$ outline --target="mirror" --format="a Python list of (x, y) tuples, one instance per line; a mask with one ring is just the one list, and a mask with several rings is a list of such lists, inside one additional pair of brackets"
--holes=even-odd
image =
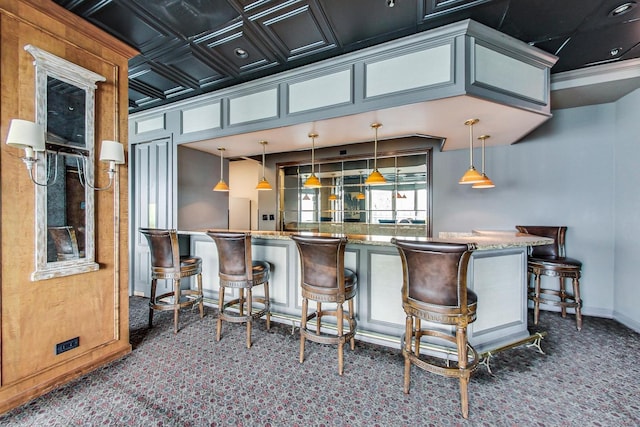
[(281, 231), (311, 231), (333, 233), (378, 235), (414, 235), (431, 236), (431, 209), (430, 185), (431, 149), (419, 153), (406, 153), (379, 157), (376, 165), (388, 183), (381, 185), (365, 185), (365, 181), (374, 164), (373, 158), (354, 158), (336, 161), (321, 161), (316, 164), (316, 173), (323, 186), (318, 189), (305, 188), (303, 184), (311, 172), (311, 165), (288, 165), (279, 167), (279, 198)]
[(40, 280), (98, 270), (99, 266), (95, 261), (94, 224), (94, 192), (85, 182), (94, 183), (94, 148), (95, 92), (96, 82), (107, 80), (102, 76), (30, 45), (24, 48), (34, 57), (36, 84), (36, 121), (46, 129), (46, 151), (37, 153), (37, 165), (35, 179), (40, 184), (36, 186), (36, 221), (35, 270), (32, 274), (32, 280)]

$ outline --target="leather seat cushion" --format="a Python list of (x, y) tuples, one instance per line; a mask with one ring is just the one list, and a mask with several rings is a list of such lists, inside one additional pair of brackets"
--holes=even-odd
[(252, 263), (252, 268), (254, 283), (260, 283), (264, 282), (268, 280), (268, 276), (270, 269), (270, 264), (265, 261), (254, 260)]
[(554, 267), (574, 267), (581, 268), (582, 264), (581, 261), (572, 258), (562, 257), (530, 257), (528, 260), (529, 263), (535, 264), (539, 264), (543, 266), (552, 268)]
[(349, 269), (345, 268), (344, 270), (345, 286), (345, 292), (347, 295), (351, 293), (352, 292), (354, 287), (357, 283), (357, 278), (356, 273)]
[(189, 256), (181, 256), (180, 259), (180, 266), (181, 268), (188, 267), (194, 267), (202, 263), (202, 259), (200, 257), (187, 255)]

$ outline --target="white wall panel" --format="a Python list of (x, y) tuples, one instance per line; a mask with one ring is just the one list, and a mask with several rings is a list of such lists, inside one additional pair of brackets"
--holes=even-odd
[(452, 61), (451, 56), (452, 46), (448, 44), (376, 62), (366, 64), (366, 98), (370, 97), (448, 82), (452, 79)]
[(278, 95), (277, 88), (267, 90), (255, 93), (230, 99), (229, 104), (229, 122), (231, 125), (264, 119), (277, 117), (278, 113)]
[(214, 103), (194, 108), (182, 110), (182, 134), (204, 130), (219, 128), (221, 125), (221, 110), (220, 101)]
[(508, 92), (526, 97), (542, 103), (547, 103), (548, 87), (546, 76), (546, 70), (510, 57), (480, 45), (475, 44), (475, 70), (474, 75), (475, 79), (474, 83), (479, 83)]
[(351, 69), (334, 73), (300, 82), (289, 85), (289, 112), (292, 113), (310, 110), (348, 102), (352, 100), (352, 92), (351, 81), (352, 83)]
[(369, 252), (370, 256), (369, 262), (370, 268), (369, 279), (370, 285), (370, 322), (384, 322), (404, 326), (406, 315), (402, 306), (402, 295), (401, 293), (403, 276), (401, 258), (396, 254), (382, 254)]

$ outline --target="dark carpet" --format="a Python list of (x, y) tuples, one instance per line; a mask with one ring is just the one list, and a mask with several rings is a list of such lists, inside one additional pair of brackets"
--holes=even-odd
[(196, 311), (182, 311), (178, 335), (173, 335), (172, 312), (156, 313), (153, 329), (146, 329), (148, 299), (133, 296), (130, 300), (131, 354), (1, 416), (0, 424), (15, 426), (418, 426), (640, 426), (640, 335), (612, 320), (586, 316), (582, 332), (576, 331), (573, 315), (563, 320), (558, 313), (542, 312), (539, 329), (549, 332), (541, 344), (546, 354), (540, 354), (533, 348), (519, 347), (498, 353), (491, 360), (492, 376), (483, 365), (473, 373), (469, 387), (470, 415), (465, 421), (460, 414), (458, 380), (445, 378), (412, 368), (411, 393), (406, 396), (402, 390), (403, 360), (399, 350), (357, 341), (355, 352), (345, 347), (344, 377), (337, 374), (337, 351), (334, 347), (308, 342), (304, 364), (298, 362), (299, 338), (288, 325), (273, 323), (271, 331), (266, 331), (263, 319), (254, 325), (252, 349), (245, 349), (245, 326), (238, 324), (224, 324), (222, 341), (215, 343), (215, 309), (207, 308), (205, 318), (200, 320)]

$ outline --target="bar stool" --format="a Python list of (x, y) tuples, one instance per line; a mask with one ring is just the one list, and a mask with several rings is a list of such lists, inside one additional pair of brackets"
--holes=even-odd
[[(353, 351), (355, 347), (355, 336), (357, 324), (354, 314), (353, 298), (357, 290), (357, 277), (354, 272), (344, 267), (344, 256), (347, 237), (327, 237), (292, 235), (299, 252), (301, 264), (301, 280), (302, 308), (300, 332), (300, 364), (304, 361), (305, 340), (326, 344), (338, 344), (338, 374), (343, 375), (343, 346), (348, 340)], [(324, 316), (336, 317), (337, 334), (333, 334), (322, 330), (322, 320)], [(316, 309), (314, 313), (308, 314), (308, 300), (316, 301)], [(336, 310), (323, 310), (322, 303), (337, 303)], [(312, 318), (316, 318), (315, 328), (309, 329), (306, 324)], [(344, 322), (348, 323), (349, 331), (344, 333)], [(348, 302), (348, 311), (344, 312), (343, 303)]]
[[(149, 328), (152, 327), (153, 316), (154, 310), (162, 311), (169, 310), (174, 310), (174, 333), (178, 332), (178, 325), (179, 309), (193, 306), (198, 303), (201, 319), (204, 314), (202, 284), (202, 261), (200, 257), (192, 256), (180, 256), (178, 239), (176, 229), (160, 229), (140, 228), (139, 231), (147, 238), (151, 257), (151, 291), (149, 305)], [(173, 284), (173, 291), (156, 296), (157, 279), (171, 280)], [(180, 283), (181, 279), (195, 275), (197, 279), (197, 290), (181, 289)]]
[[(406, 318), (406, 326), (402, 351), (404, 358), (404, 393), (408, 395), (410, 386), (410, 372), (412, 363), (426, 371), (447, 377), (459, 378), (461, 403), (461, 411), (464, 418), (468, 418), (468, 384), (471, 372), (475, 369), (479, 361), (478, 353), (467, 340), (467, 325), (476, 321), (477, 295), (472, 291), (467, 289), (467, 269), (474, 244), (465, 244), (407, 241), (398, 240), (394, 238), (392, 242), (398, 249), (402, 261), (403, 273), (402, 300)], [(428, 348), (429, 358), (421, 357), (420, 352), (422, 336), (433, 337)], [(456, 326), (455, 334), (445, 332), (442, 327), (437, 328), (438, 325)], [(451, 360), (450, 347), (455, 347), (454, 360)], [(428, 321), (425, 326), (420, 320)]]
[[(219, 268), (219, 292), (218, 315), (216, 333), (216, 341), (220, 340), (223, 320), (234, 323), (246, 323), (246, 347), (251, 348), (251, 340), (252, 324), (254, 320), (266, 315), (266, 322), (267, 330), (270, 330), (270, 307), (269, 286), (270, 264), (265, 261), (258, 261), (252, 260), (251, 243), (251, 233), (214, 231), (210, 230), (206, 232), (214, 241), (218, 250)], [(226, 288), (232, 288), (239, 289), (239, 297), (225, 303), (224, 298)], [(264, 297), (253, 297), (252, 292), (254, 286), (264, 285)], [(254, 312), (254, 303), (262, 304), (263, 308)], [(237, 305), (238, 313), (225, 309)]]
[[(534, 324), (538, 324), (540, 304), (560, 306), (562, 318), (566, 318), (567, 308), (573, 308), (575, 311), (577, 331), (581, 331), (582, 325), (581, 302), (579, 280), (581, 276), (582, 263), (578, 260), (566, 257), (565, 250), (565, 244), (566, 226), (516, 226), (517, 230), (522, 233), (551, 238), (555, 241), (552, 244), (532, 247), (528, 259), (528, 273), (534, 277), (533, 286), (529, 285), (528, 298), (534, 302)], [(559, 278), (559, 290), (541, 287), (541, 275)], [(572, 279), (573, 294), (567, 292), (565, 285), (565, 279)]]

